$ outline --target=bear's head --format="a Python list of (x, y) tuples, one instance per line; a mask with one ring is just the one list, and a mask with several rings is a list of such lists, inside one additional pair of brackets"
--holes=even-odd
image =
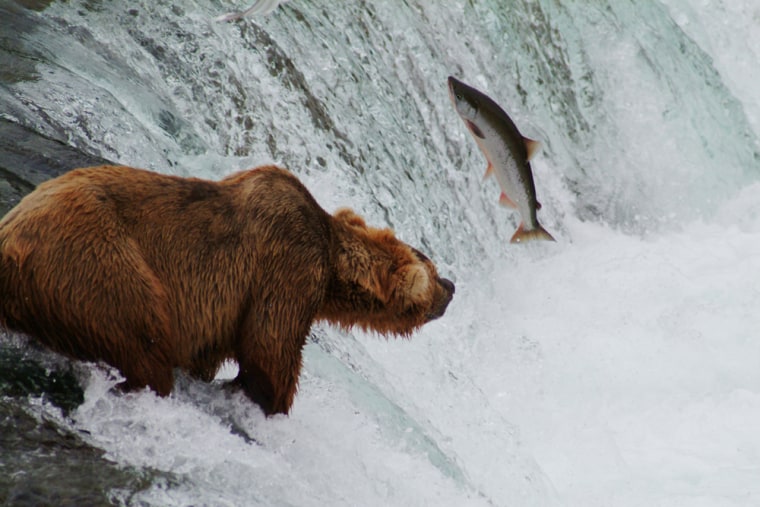
[(334, 216), (337, 243), (333, 258), (334, 274), (329, 285), (324, 304), (319, 317), (345, 327), (355, 325), (384, 334), (407, 335), (424, 324), (443, 315), (454, 293), (454, 283), (439, 276), (435, 266), (425, 255), (396, 238), (391, 230), (368, 227), (363, 219), (350, 210), (343, 209), (336, 212)]

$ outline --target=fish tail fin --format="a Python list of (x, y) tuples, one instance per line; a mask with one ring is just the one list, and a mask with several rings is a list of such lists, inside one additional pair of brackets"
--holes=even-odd
[(524, 225), (522, 222), (510, 240), (511, 243), (523, 243), (536, 240), (556, 241), (539, 223), (535, 229), (525, 229)]

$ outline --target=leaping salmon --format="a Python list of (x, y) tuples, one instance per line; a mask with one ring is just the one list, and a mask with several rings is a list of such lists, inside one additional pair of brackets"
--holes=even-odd
[(539, 223), (537, 217), (537, 211), (541, 206), (536, 197), (535, 188), (530, 161), (539, 146), (538, 142), (524, 137), (504, 110), (490, 98), (481, 92), (450, 76), (448, 80), (449, 94), (456, 110), (468, 128), (487, 160), (488, 164), (485, 176), (494, 175), (501, 189), (499, 203), (517, 210), (521, 214), (522, 221), (511, 239), (511, 243), (520, 243), (533, 240), (555, 240)]

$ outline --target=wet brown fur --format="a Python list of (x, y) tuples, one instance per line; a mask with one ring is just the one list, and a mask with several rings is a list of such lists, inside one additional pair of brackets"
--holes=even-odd
[(293, 174), (272, 165), (238, 173), (219, 182), (169, 176), (127, 167), (103, 166), (76, 170), (42, 184), (0, 221), (0, 326), (26, 333), (58, 352), (83, 360), (102, 360), (118, 368), (126, 378), (125, 387), (135, 390), (147, 386), (164, 396), (173, 388), (173, 368), (179, 367), (208, 382), (227, 359), (237, 360), (240, 368), (236, 381), (267, 414), (288, 413), (296, 393), (303, 346), (314, 320), (324, 320), (346, 327), (355, 325), (384, 334), (407, 335), (428, 321), (442, 315), (453, 293), (453, 283), (439, 278), (432, 261), (396, 238), (390, 230), (370, 228), (351, 210), (343, 209), (331, 215), (323, 210)]

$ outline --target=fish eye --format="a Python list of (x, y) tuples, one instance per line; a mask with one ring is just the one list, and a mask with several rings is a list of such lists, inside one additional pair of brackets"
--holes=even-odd
[(455, 92), (455, 98), (460, 101), (463, 100), (463, 95), (461, 93), (457, 92)]

